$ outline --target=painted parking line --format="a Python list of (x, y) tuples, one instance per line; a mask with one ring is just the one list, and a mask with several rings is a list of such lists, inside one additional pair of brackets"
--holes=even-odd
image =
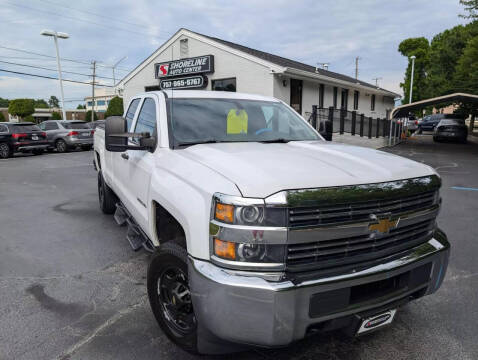
[(474, 191), (478, 191), (478, 188), (464, 187), (454, 186), (450, 188), (457, 190)]

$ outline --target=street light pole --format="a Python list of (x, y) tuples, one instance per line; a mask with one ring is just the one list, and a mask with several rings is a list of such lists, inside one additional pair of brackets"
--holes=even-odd
[(416, 57), (414, 55), (410, 57), (412, 61), (411, 78), (410, 86), (409, 103), (412, 103), (412, 95), (413, 89), (414, 71), (414, 64)]
[(68, 39), (69, 35), (65, 33), (48, 30), (42, 30), (41, 35), (47, 36), (51, 36), (55, 39), (54, 40), (56, 51), (56, 55), (58, 71), (59, 80), (61, 96), (62, 119), (66, 121), (66, 113), (65, 108), (64, 93), (62, 79), (62, 75), (60, 59), (58, 43), (58, 38), (64, 39)]

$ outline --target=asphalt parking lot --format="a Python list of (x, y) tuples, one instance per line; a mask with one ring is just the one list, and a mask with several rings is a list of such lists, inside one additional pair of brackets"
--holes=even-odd
[[(143, 251), (132, 252), (125, 238), (125, 228), (118, 227), (111, 216), (105, 216), (100, 212), (97, 201), (96, 174), (92, 166), (92, 152), (75, 152), (66, 154), (49, 154), (0, 160), (0, 359), (116, 359), (190, 359), (195, 358), (173, 345), (159, 329), (150, 310), (146, 295), (145, 278), (149, 255)], [(394, 325), (382, 331), (359, 338), (350, 338), (338, 332), (310, 337), (285, 349), (273, 350), (255, 350), (226, 357), (239, 359), (478, 359), (478, 294), (478, 227), (473, 226), (478, 222), (478, 144), (434, 144), (428, 136), (421, 136), (386, 151), (432, 165), (443, 177), (443, 205), (438, 224), (447, 232), (453, 247), (448, 271), (443, 286), (435, 295), (423, 298), (400, 309)]]

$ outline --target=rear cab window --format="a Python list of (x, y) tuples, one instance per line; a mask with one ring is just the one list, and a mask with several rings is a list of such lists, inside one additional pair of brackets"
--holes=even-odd
[(87, 123), (83, 122), (65, 122), (61, 125), (66, 129), (89, 129)]
[(13, 127), (12, 132), (15, 133), (20, 133), (36, 131), (41, 131), (41, 130), (37, 125), (33, 124), (14, 124)]
[(1, 125), (0, 123), (0, 133), (8, 133), (8, 127), (4, 125)]

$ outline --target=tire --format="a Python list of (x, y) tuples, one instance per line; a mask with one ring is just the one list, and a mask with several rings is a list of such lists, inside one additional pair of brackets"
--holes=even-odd
[(170, 340), (188, 352), (198, 354), (197, 343), (197, 322), (192, 305), (188, 281), (187, 251), (175, 241), (169, 241), (162, 245), (160, 249), (153, 257), (148, 268), (147, 279), (147, 286), (150, 305), (154, 315), (160, 327)]
[(44, 153), (44, 150), (42, 149), (34, 149), (36, 150), (32, 150), (32, 153), (35, 155), (40, 155)]
[(92, 145), (84, 145), (80, 147), (82, 148), (81, 149), (85, 151), (90, 151), (92, 149)]
[(13, 154), (12, 150), (11, 149), (7, 143), (0, 143), (0, 159), (5, 159), (10, 158)]
[(101, 170), (98, 173), (98, 196), (100, 208), (104, 214), (112, 214), (115, 212), (116, 208), (117, 197), (111, 189), (105, 182)]
[(60, 139), (56, 141), (55, 146), (58, 153), (64, 153), (69, 151), (68, 146), (64, 140)]

